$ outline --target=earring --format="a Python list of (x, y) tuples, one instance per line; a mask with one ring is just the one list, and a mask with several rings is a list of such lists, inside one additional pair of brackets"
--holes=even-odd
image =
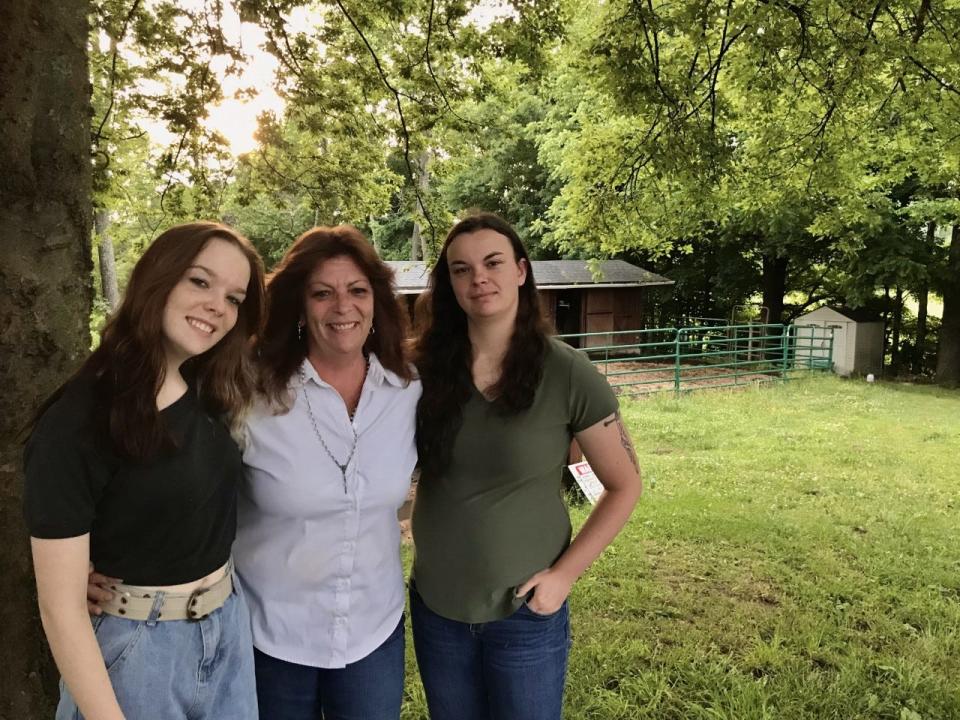
[(302, 341), (303, 333), (303, 325), (300, 321), (297, 324), (297, 337), (298, 341)]
[(375, 326), (371, 325), (370, 331), (369, 331), (368, 335), (372, 335), (375, 334)]

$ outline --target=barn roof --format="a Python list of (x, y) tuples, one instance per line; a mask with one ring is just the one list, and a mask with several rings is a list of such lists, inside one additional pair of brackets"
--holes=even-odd
[[(553, 260), (541, 261), (533, 260), (532, 265), (538, 288), (543, 289), (565, 289), (579, 287), (640, 287), (673, 285), (674, 281), (621, 260), (609, 260), (599, 263), (598, 277), (594, 277), (587, 262), (582, 260)], [(418, 294), (427, 288), (429, 268), (423, 261), (387, 261), (396, 274), (397, 289), (400, 294)]]

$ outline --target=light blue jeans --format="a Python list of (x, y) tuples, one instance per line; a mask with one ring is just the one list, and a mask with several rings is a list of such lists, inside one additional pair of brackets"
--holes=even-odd
[[(248, 611), (235, 581), (235, 589), (224, 605), (200, 621), (156, 621), (160, 598), (147, 621), (136, 621), (105, 614), (93, 618), (94, 629), (113, 688), (125, 717), (131, 720), (146, 718), (153, 720), (258, 720), (253, 660), (253, 648)], [(61, 694), (55, 720), (82, 720), (82, 716), (69, 692), (61, 680)]]

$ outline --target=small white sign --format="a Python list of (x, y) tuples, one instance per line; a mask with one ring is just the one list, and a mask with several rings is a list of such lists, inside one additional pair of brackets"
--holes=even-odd
[(567, 466), (569, 470), (591, 505), (595, 505), (597, 500), (600, 496), (604, 489), (588, 462), (585, 461), (573, 464)]

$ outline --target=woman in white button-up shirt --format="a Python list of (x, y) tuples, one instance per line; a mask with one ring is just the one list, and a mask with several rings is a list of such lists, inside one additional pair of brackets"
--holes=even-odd
[(268, 318), (257, 348), (263, 397), (248, 421), (244, 460), (246, 481), (240, 495), (239, 528), (233, 556), (252, 611), (260, 719), (283, 720), (393, 719), (399, 718), (404, 672), (403, 608), (405, 599), (397, 511), (406, 499), (416, 459), (414, 438), (415, 412), (421, 389), (402, 351), (406, 317), (393, 292), (393, 273), (355, 228), (315, 228), (298, 238), (268, 280)]

